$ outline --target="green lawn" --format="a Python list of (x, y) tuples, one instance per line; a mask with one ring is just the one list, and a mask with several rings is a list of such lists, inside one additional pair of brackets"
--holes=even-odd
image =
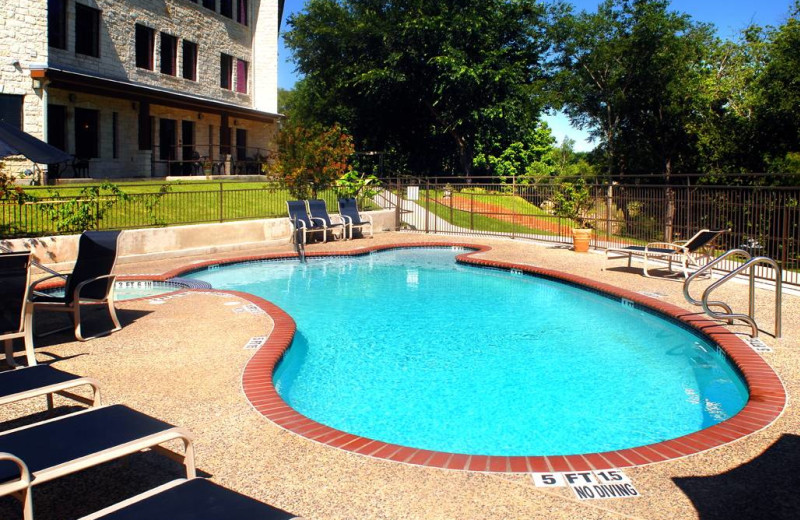
[[(0, 235), (5, 237), (18, 236), (30, 236), (77, 232), (87, 228), (120, 229), (264, 218), (286, 217), (286, 201), (295, 198), (274, 183), (225, 181), (169, 182), (149, 182), (115, 184), (125, 195), (118, 198), (112, 191), (104, 190), (94, 200), (85, 192), (100, 184), (88, 184), (61, 186), (29, 187), (24, 192), (36, 199), (22, 204), (0, 204)], [(326, 202), (331, 213), (337, 212), (337, 195), (332, 189), (319, 194)]]

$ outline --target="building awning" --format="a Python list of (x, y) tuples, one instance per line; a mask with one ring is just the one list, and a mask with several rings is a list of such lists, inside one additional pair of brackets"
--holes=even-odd
[(7, 123), (0, 121), (0, 158), (16, 155), (22, 155), (35, 163), (42, 164), (54, 164), (72, 160), (72, 156)]
[(262, 122), (275, 122), (282, 118), (282, 115), (261, 111), (200, 96), (191, 95), (151, 86), (133, 83), (123, 79), (110, 78), (87, 73), (56, 68), (45, 68), (41, 69), (31, 69), (31, 77), (35, 79), (47, 79), (51, 88), (69, 90), (109, 97), (118, 98), (194, 111), (224, 115)]

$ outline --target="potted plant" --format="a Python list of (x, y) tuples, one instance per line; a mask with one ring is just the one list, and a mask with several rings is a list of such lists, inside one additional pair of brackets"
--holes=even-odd
[(584, 179), (579, 177), (575, 182), (563, 182), (555, 193), (553, 201), (553, 209), (555, 214), (568, 219), (576, 225), (573, 229), (573, 244), (575, 252), (587, 252), (591, 241), (592, 230), (589, 226), (586, 217), (593, 204), (592, 197)]

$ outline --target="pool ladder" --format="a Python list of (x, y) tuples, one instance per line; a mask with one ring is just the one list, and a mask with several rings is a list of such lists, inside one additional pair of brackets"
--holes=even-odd
[[(683, 290), (685, 299), (691, 304), (701, 306), (706, 314), (715, 319), (727, 321), (729, 325), (735, 320), (742, 320), (751, 327), (751, 338), (757, 338), (759, 331), (757, 324), (754, 318), (755, 308), (755, 273), (753, 267), (760, 264), (766, 264), (772, 267), (776, 276), (775, 297), (775, 338), (781, 338), (782, 280), (782, 274), (779, 264), (769, 257), (754, 257), (748, 252), (742, 249), (731, 249), (707, 264), (686, 279)], [(749, 269), (749, 314), (734, 313), (729, 305), (722, 301), (711, 301), (710, 297), (713, 291), (731, 279)], [(693, 298), (690, 293), (690, 285), (693, 280), (705, 273), (710, 275), (715, 265), (732, 256), (739, 256), (747, 259), (744, 263), (706, 288), (700, 300)], [(720, 308), (725, 312), (712, 311), (711, 306)]]
[(305, 246), (305, 242), (303, 239), (303, 230), (297, 226), (297, 218), (293, 216), (292, 220), (292, 224), (294, 229), (293, 238), (294, 245), (294, 249), (298, 256), (301, 263), (306, 263)]

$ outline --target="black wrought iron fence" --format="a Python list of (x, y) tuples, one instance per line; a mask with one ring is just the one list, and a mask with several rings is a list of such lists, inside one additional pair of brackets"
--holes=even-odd
[[(715, 244), (719, 253), (732, 248), (746, 249), (754, 256), (767, 256), (777, 261), (783, 270), (785, 283), (800, 285), (800, 187), (724, 186), (699, 184), (700, 176), (686, 176), (683, 185), (645, 184), (650, 178), (632, 179), (630, 183), (588, 181), (587, 188), (591, 196), (591, 206), (580, 215), (594, 231), (591, 245), (598, 248), (687, 239), (701, 229), (729, 229)], [(400, 195), (399, 214), (404, 227), (424, 232), (437, 233), (522, 237), (557, 243), (570, 243), (574, 221), (557, 214), (555, 204), (563, 182), (574, 182), (575, 179), (550, 179), (537, 183), (508, 178), (502, 183), (495, 177), (456, 181), (446, 178), (415, 179), (405, 178), (389, 181), (389, 190)], [(775, 278), (770, 267), (756, 267), (756, 276), (765, 279)], [(722, 269), (733, 269), (741, 264), (732, 261), (721, 264)]]

